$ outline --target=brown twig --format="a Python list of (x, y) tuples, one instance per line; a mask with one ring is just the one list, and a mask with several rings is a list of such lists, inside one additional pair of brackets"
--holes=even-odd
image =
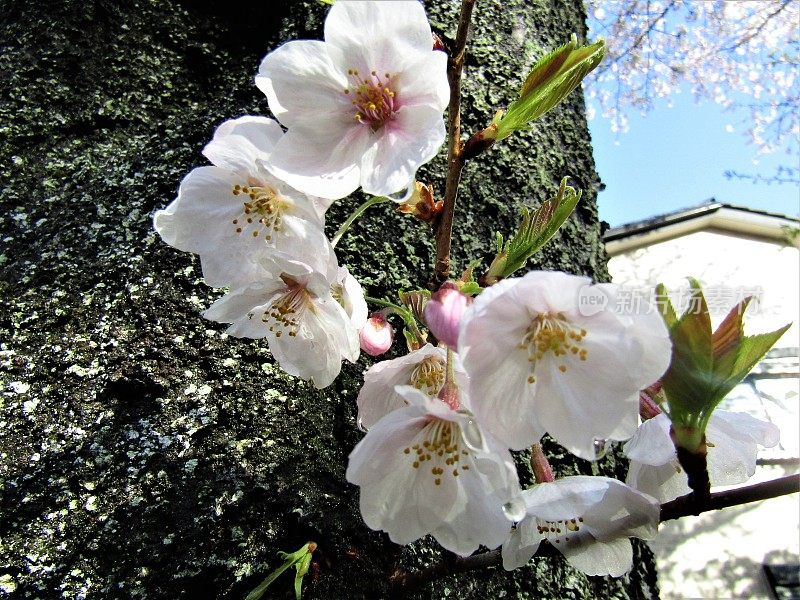
[(452, 229), (458, 187), (464, 163), (462, 152), (460, 113), (460, 84), (466, 49), (466, 44), (472, 13), (476, 0), (462, 0), (461, 10), (455, 44), (449, 58), (447, 72), (450, 89), (450, 99), (448, 109), (448, 134), (449, 138), (448, 155), (448, 167), (443, 210), (435, 227), (436, 251), (436, 260), (434, 272), (434, 283), (438, 285), (447, 279), (450, 269), (450, 256)]
[[(660, 521), (663, 522), (701, 513), (800, 492), (800, 473), (769, 481), (711, 494), (705, 502), (700, 502), (694, 494), (689, 494), (661, 505)], [(392, 597), (403, 597), (427, 583), (458, 573), (500, 565), (502, 561), (500, 548), (467, 557), (459, 557), (452, 555), (428, 568), (413, 572), (397, 571), (390, 578)], [(558, 555), (558, 551), (550, 544), (542, 543), (536, 553), (537, 557)]]
[(713, 493), (709, 497), (704, 503), (699, 501), (692, 493), (661, 505), (661, 522), (677, 519), (683, 517), (743, 504), (759, 501), (794, 493), (800, 492), (800, 474), (786, 476), (773, 480), (739, 488)]

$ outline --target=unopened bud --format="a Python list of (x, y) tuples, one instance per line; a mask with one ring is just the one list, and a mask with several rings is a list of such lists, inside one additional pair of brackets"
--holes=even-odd
[(359, 340), (361, 349), (371, 356), (377, 356), (386, 352), (391, 346), (394, 336), (394, 331), (391, 325), (380, 312), (376, 312), (367, 321), (365, 325), (359, 332)]
[(437, 397), (444, 402), (453, 410), (459, 410), (461, 407), (459, 387), (454, 383), (450, 381), (447, 381), (439, 392)]
[(426, 324), (437, 339), (453, 349), (457, 348), (460, 323), (462, 316), (472, 302), (472, 298), (460, 292), (454, 282), (446, 282), (441, 287), (431, 298), (425, 306), (424, 314)]
[(552, 469), (543, 451), (542, 446), (538, 443), (533, 443), (531, 450), (531, 455), (530, 462), (536, 482), (539, 483), (553, 482), (555, 479)]
[(443, 208), (443, 201), (435, 201), (433, 187), (415, 180), (413, 194), (398, 206), (398, 210), (405, 214), (410, 214), (425, 222), (429, 223), (433, 221), (438, 214), (442, 212)]
[(657, 416), (662, 412), (655, 398), (661, 389), (661, 384), (660, 381), (639, 392), (639, 414), (643, 420), (648, 420)]
[(447, 48), (445, 44), (441, 38), (436, 33), (432, 33), (432, 50), (437, 51), (442, 51), (447, 52)]

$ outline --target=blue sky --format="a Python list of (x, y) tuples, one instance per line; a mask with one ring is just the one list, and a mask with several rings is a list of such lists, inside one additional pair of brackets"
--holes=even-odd
[[(629, 132), (617, 134), (611, 132), (609, 121), (597, 116), (589, 123), (598, 171), (607, 188), (598, 196), (600, 218), (615, 226), (702, 203), (713, 196), (717, 201), (796, 216), (800, 211), (800, 189), (794, 184), (768, 184), (725, 178), (724, 171), (731, 170), (750, 174), (773, 175), (780, 164), (798, 166), (798, 157), (781, 154), (757, 156), (755, 146), (748, 144), (745, 135), (746, 125), (739, 122), (740, 115), (723, 111), (718, 105), (708, 102), (698, 105), (688, 93), (672, 96), (673, 107), (669, 108), (667, 99), (658, 100), (653, 110), (644, 117), (631, 111)], [(733, 133), (726, 130), (727, 124), (734, 127)]]

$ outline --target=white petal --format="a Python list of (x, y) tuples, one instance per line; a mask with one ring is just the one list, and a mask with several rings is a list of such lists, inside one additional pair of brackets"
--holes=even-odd
[(608, 488), (602, 500), (589, 508), (584, 514), (584, 527), (597, 539), (602, 541), (620, 537), (637, 537), (643, 539), (653, 539), (657, 532), (660, 519), (660, 505), (656, 499), (640, 492), (615, 479), (603, 478), (607, 480)]
[(407, 402), (395, 390), (396, 385), (411, 385), (411, 379), (414, 369), (427, 358), (434, 357), (441, 363), (443, 370), (446, 359), (446, 351), (441, 348), (437, 348), (427, 343), (423, 348), (398, 358), (379, 362), (368, 369), (364, 374), (364, 382), (357, 399), (359, 420), (363, 426), (369, 428), (380, 419), (391, 411), (406, 406)]
[(525, 519), (517, 525), (515, 530), (511, 534), (508, 539), (503, 545), (501, 553), (504, 569), (509, 571), (526, 565), (535, 554), (538, 549), (543, 537), (539, 532), (534, 519)]
[(676, 457), (675, 448), (669, 433), (671, 425), (668, 415), (661, 414), (642, 423), (633, 438), (624, 445), (623, 450), (629, 459), (645, 464), (657, 466), (666, 464)]
[(226, 121), (218, 127), (211, 142), (204, 148), (203, 153), (213, 164), (221, 168), (246, 176), (252, 173), (258, 159), (263, 159), (268, 157), (283, 134), (283, 130), (277, 122), (266, 117), (250, 116), (245, 116), (237, 119)]
[(360, 1), (348, 1), (334, 4), (330, 11), (325, 23), (325, 39), (326, 43), (336, 46), (349, 55), (360, 53), (368, 64), (348, 66), (366, 68), (367, 72), (374, 69), (381, 69), (385, 70), (398, 67), (404, 56), (418, 52), (432, 52), (432, 36), (430, 27), (421, 4), (415, 1), (372, 2)]
[(351, 99), (343, 92), (348, 85), (346, 73), (335, 61), (340, 54), (322, 41), (292, 41), (282, 45), (263, 59), (256, 77), (256, 86), (266, 94), (271, 111), (283, 125), (290, 128), (298, 124), (314, 122), (321, 126), (325, 121), (351, 112)]
[(549, 521), (556, 521), (583, 516), (592, 507), (602, 501), (609, 488), (608, 478), (601, 477), (573, 476), (546, 483), (542, 483), (522, 492), (528, 508), (528, 515)]
[(227, 332), (236, 337), (246, 337), (256, 339), (266, 337), (268, 330), (261, 317), (269, 304), (283, 287), (283, 283), (279, 281), (266, 281), (235, 290), (233, 290), (212, 304), (203, 314), (204, 318), (221, 323), (232, 323)]
[(356, 279), (350, 274), (347, 268), (343, 266), (338, 269), (337, 280), (342, 288), (343, 300), (343, 304), (345, 311), (348, 315), (354, 328), (358, 330), (364, 326), (368, 317), (368, 308), (365, 299), (363, 289)]
[(365, 151), (372, 140), (372, 133), (370, 129), (354, 121), (351, 116), (344, 120), (329, 118), (325, 123), (311, 127), (297, 126), (289, 130), (279, 143), (269, 162), (264, 165), (276, 176), (298, 190), (321, 198), (336, 199), (345, 197), (358, 188), (361, 176), (358, 166)]
[(558, 549), (562, 552), (570, 565), (588, 575), (593, 576), (607, 576), (620, 577), (632, 568), (632, 548), (630, 540), (626, 538), (612, 540), (605, 542), (599, 542), (587, 536), (577, 536), (574, 540), (557, 545)]
[(648, 465), (635, 461), (631, 461), (626, 481), (627, 485), (657, 499), (660, 503), (667, 502), (689, 493), (688, 478), (680, 466), (676, 456), (667, 463), (659, 466)]
[(446, 75), (447, 61), (446, 53), (437, 51), (423, 53), (416, 55), (415, 60), (403, 71), (398, 73), (394, 81), (398, 91), (398, 99), (405, 106), (427, 105), (438, 110), (440, 116), (449, 104), (450, 90)]
[(774, 424), (761, 421), (745, 413), (736, 413), (717, 410), (711, 416), (706, 431), (706, 440), (709, 445), (707, 459), (710, 481), (714, 486), (735, 484), (745, 482), (756, 472), (757, 444), (774, 446), (778, 442), (779, 430)]
[(445, 129), (441, 111), (437, 108), (422, 105), (417, 107), (403, 106), (396, 112), (393, 120), (385, 124), (382, 129), (376, 132), (375, 141), (364, 154), (361, 163), (361, 186), (366, 193), (378, 196), (385, 196), (398, 192), (411, 186), (417, 169), (435, 156), (445, 137)]
[(514, 292), (520, 280), (508, 279), (492, 286), (478, 296), (462, 318), (459, 340), (459, 353), (470, 380), (470, 397), (473, 411), (486, 429), (509, 447), (516, 450), (522, 449), (541, 438), (543, 431), (534, 414), (533, 392), (527, 378), (531, 374), (527, 354), (517, 347), (530, 321), (526, 307), (517, 300)]

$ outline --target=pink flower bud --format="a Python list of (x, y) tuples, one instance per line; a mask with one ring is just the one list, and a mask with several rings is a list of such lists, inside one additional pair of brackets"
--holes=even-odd
[(429, 302), (425, 305), (424, 316), (427, 325), (436, 338), (453, 349), (457, 348), (460, 321), (463, 314), (472, 302), (472, 298), (460, 292), (452, 282), (446, 282), (432, 296)]
[(537, 483), (544, 483), (556, 481), (550, 464), (543, 451), (542, 446), (538, 443), (533, 443), (531, 450), (531, 454), (530, 463)]
[(359, 332), (359, 340), (361, 349), (371, 356), (377, 356), (386, 352), (391, 346), (394, 336), (394, 331), (391, 325), (380, 312), (375, 312), (367, 321), (365, 325)]
[(639, 391), (639, 412), (642, 419), (647, 420), (656, 417), (662, 412), (655, 398), (662, 388), (660, 380), (644, 390)]

